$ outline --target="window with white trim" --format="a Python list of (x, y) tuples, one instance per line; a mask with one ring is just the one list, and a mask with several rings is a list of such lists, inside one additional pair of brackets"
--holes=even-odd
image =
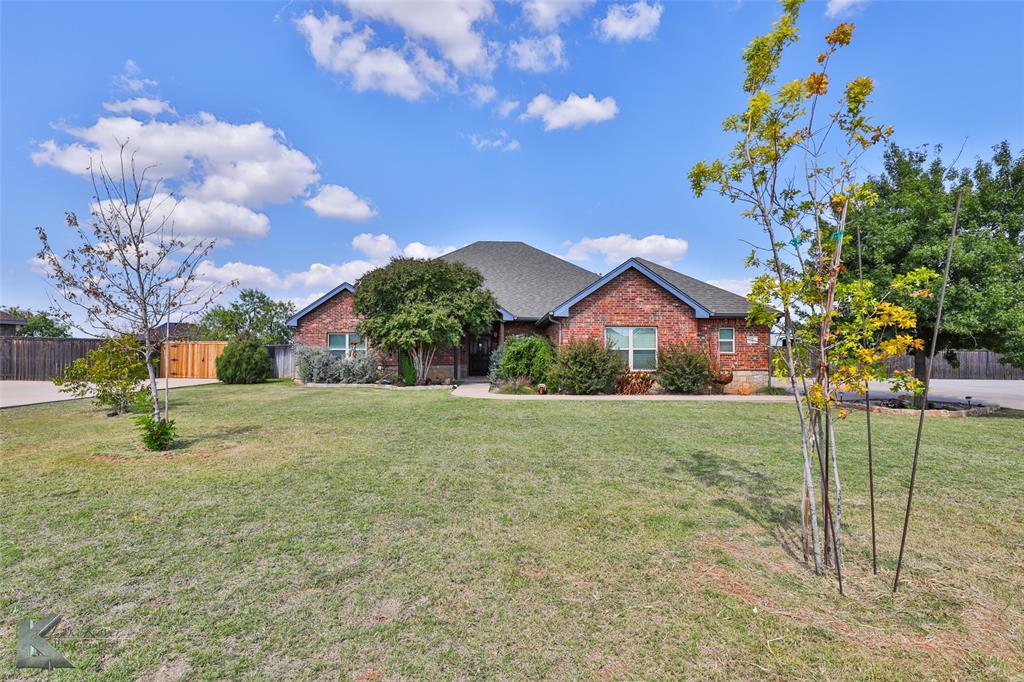
[(330, 354), (340, 357), (348, 357), (365, 355), (366, 351), (366, 342), (358, 333), (328, 333), (328, 350)]
[(735, 353), (735, 329), (733, 328), (724, 327), (719, 329), (718, 334), (718, 347), (719, 353), (723, 353), (730, 354)]
[(606, 327), (606, 347), (614, 349), (622, 359), (623, 365), (631, 371), (654, 371), (657, 367), (657, 327)]

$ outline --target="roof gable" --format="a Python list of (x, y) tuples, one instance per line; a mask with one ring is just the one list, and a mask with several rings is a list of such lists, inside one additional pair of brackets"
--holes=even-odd
[(685, 292), (709, 311), (712, 317), (746, 317), (751, 308), (751, 304), (745, 297), (647, 260), (642, 258), (634, 259), (643, 264), (680, 290)]
[(702, 305), (650, 267), (640, 259), (632, 257), (552, 309), (551, 315), (557, 317), (566, 317), (570, 315), (571, 307), (607, 284), (629, 269), (635, 270), (663, 288), (669, 293), (685, 303), (693, 309), (697, 318), (706, 318), (711, 316), (711, 311)]
[(290, 327), (297, 327), (299, 319), (329, 300), (342, 291), (346, 291), (355, 294), (355, 287), (351, 284), (347, 282), (342, 283), (296, 313), (286, 321), (286, 325)]

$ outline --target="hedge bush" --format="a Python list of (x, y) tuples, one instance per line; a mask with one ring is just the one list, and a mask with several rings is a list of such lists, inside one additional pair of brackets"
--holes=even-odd
[(494, 355), (498, 355), (495, 375), (492, 379), (492, 384), (526, 377), (533, 385), (548, 382), (555, 359), (554, 350), (549, 340), (543, 336), (515, 335), (507, 338), (492, 355), (492, 368), (494, 364)]
[(594, 339), (570, 341), (558, 354), (553, 378), (560, 392), (581, 395), (590, 395), (600, 393), (608, 393), (614, 390), (617, 380), (624, 370), (620, 357), (613, 349), (607, 349)]
[(323, 383), (327, 384), (346, 383), (373, 383), (379, 378), (379, 374), (375, 357), (368, 354), (345, 358), (333, 355), (327, 349), (298, 346), (296, 350), (297, 372), (301, 380), (306, 383)]
[(273, 374), (273, 364), (268, 354), (266, 346), (255, 338), (246, 336), (240, 336), (229, 342), (220, 356), (216, 359), (217, 378), (224, 383), (231, 384), (252, 384), (266, 382)]
[(658, 383), (669, 392), (691, 394), (700, 392), (708, 387), (712, 380), (712, 371), (710, 359), (706, 352), (684, 346), (675, 346), (659, 353)]

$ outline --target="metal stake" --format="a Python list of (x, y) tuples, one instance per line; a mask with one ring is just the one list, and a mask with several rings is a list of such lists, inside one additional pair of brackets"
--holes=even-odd
[(953, 224), (944, 267), (943, 280), (940, 292), (930, 352), (926, 369), (922, 402), (920, 411), (906, 508), (899, 553), (893, 587), (894, 594), (898, 589), (908, 529), (917, 471), (925, 414), (927, 405), (930, 381), (934, 357), (937, 345), (945, 294), (947, 286), (951, 259), (957, 233), (959, 216), (962, 199), (962, 189), (957, 199)]

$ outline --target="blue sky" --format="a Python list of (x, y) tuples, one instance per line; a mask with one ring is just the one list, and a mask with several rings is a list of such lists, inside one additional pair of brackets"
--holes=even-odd
[[(87, 212), (90, 195), (84, 160), (126, 135), (184, 197), (175, 215), (179, 229), (220, 239), (203, 273), (209, 279), (233, 279), (301, 303), (399, 252), (424, 256), (481, 239), (520, 239), (601, 272), (632, 254), (666, 262), (688, 274), (742, 290), (747, 240), (759, 236), (724, 198), (693, 198), (685, 177), (690, 165), (729, 148), (719, 122), (741, 106), (741, 49), (779, 14), (769, 2), (579, 2), (459, 0), (449, 3), (378, 3), (355, 0), (337, 3), (1, 3), (0, 304), (46, 308), (45, 278), (31, 261), (38, 247), (33, 226), (45, 226), (59, 245), (68, 245), (63, 211)], [(1005, 138), (1018, 150), (1024, 143), (1024, 4), (1006, 2), (944, 3), (835, 0), (804, 6), (800, 27), (803, 39), (784, 63), (787, 78), (807, 75), (825, 33), (842, 19), (856, 22), (855, 42), (834, 62), (833, 81), (866, 74), (876, 78), (874, 116), (895, 126), (899, 145), (944, 144), (952, 156), (967, 139), (962, 161), (971, 161)], [(877, 170), (878, 154), (865, 159), (866, 171)]]

